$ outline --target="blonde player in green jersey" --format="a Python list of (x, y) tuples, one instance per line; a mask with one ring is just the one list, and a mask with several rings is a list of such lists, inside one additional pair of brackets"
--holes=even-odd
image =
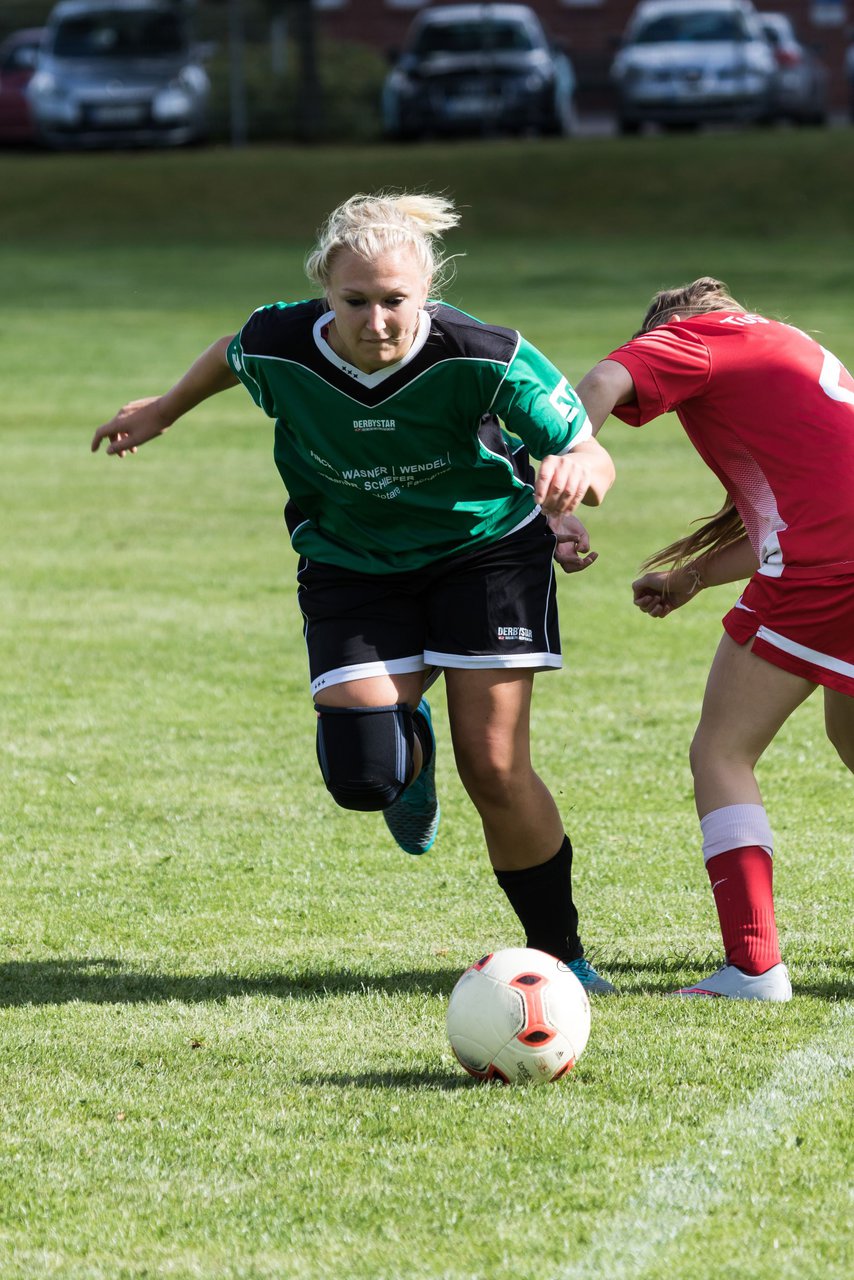
[[(286, 520), (299, 561), (298, 584), (317, 721), (317, 755), (326, 786), (338, 805), (355, 810), (381, 810), (398, 845), (414, 855), (427, 851), (435, 839), (440, 814), (435, 788), (435, 739), (424, 689), (438, 670), (444, 671), (452, 742), (459, 775), (480, 816), (492, 866), (525, 931), (526, 943), (565, 960), (590, 992), (614, 990), (583, 955), (571, 885), (572, 849), (554, 800), (531, 765), (529, 720), (534, 673), (561, 666), (553, 561), (555, 539), (545, 516), (568, 518), (577, 549), (572, 568), (590, 563), (585, 531), (571, 514), (581, 502), (599, 504), (614, 479), (611, 458), (593, 438), (585, 410), (566, 378), (516, 331), (483, 323), (433, 298), (446, 266), (440, 236), (459, 221), (450, 200), (424, 195), (383, 193), (349, 198), (328, 217), (305, 267), (321, 298), (260, 307), (237, 333), (215, 341), (165, 395), (130, 403), (96, 432), (91, 447), (122, 457), (159, 435), (209, 396), (242, 382), (258, 406), (275, 421), (275, 459), (288, 493)], [(541, 460), (536, 476), (528, 461), (529, 452)]]

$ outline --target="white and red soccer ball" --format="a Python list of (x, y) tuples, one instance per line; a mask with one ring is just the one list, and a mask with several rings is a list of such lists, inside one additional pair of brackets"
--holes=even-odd
[(447, 1011), (447, 1031), (453, 1052), (466, 1071), (479, 1079), (518, 1083), (541, 1084), (559, 1079), (572, 1069), (587, 1044), (590, 1030), (590, 1004), (583, 986), (565, 964), (541, 951), (525, 948), (508, 948), (487, 955), (463, 973), (453, 989)]

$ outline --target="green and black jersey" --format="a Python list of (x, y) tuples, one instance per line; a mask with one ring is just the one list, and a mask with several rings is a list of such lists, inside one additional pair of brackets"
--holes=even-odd
[(325, 336), (333, 315), (322, 300), (268, 305), (254, 312), (228, 349), (229, 363), (257, 403), (276, 422), (274, 457), (289, 495), (287, 518), (295, 551), (310, 558), (369, 573), (402, 572), (501, 538), (531, 518), (536, 509), (527, 465), (520, 467), (513, 453), (538, 457), (564, 453), (592, 435), (589, 420), (573, 389), (555, 367), (517, 332), (483, 323), (447, 305), (429, 304), (410, 352), (397, 364), (369, 375), (358, 370), (334, 353)]

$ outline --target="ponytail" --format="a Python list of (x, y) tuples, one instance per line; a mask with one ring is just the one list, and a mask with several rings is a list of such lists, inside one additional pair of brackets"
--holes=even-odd
[(693, 532), (675, 541), (649, 557), (643, 562), (642, 569), (664, 568), (670, 570), (677, 569), (702, 554), (720, 551), (745, 537), (744, 524), (732, 500), (727, 496), (727, 500), (717, 513), (707, 519)]

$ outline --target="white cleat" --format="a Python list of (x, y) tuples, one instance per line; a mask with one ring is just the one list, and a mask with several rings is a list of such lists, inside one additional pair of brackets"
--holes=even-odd
[(746, 1000), (762, 1000), (776, 1002), (788, 1002), (792, 997), (792, 990), (787, 968), (784, 963), (779, 963), (760, 975), (750, 975), (733, 965), (725, 964), (707, 978), (691, 986), (677, 990), (674, 994), (685, 997), (723, 997)]

